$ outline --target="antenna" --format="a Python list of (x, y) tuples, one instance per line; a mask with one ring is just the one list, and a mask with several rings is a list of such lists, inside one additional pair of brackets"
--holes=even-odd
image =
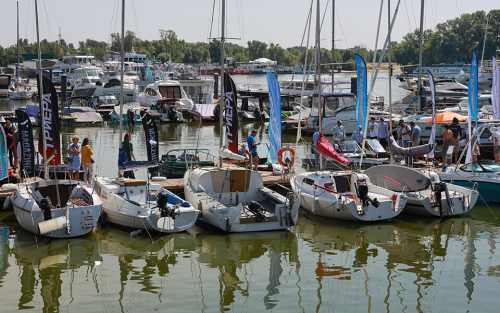
[(59, 40), (59, 44), (61, 47), (61, 42), (62, 36), (61, 31), (61, 27), (59, 27), (59, 35), (58, 33)]

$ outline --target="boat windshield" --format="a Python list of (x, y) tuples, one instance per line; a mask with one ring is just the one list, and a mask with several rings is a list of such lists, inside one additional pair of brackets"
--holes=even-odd
[[(500, 172), (500, 165), (497, 164), (493, 162), (489, 163), (484, 162), (480, 162), (476, 164), (474, 164), (474, 171), (477, 172)], [(472, 170), (472, 166), (469, 162), (469, 164), (463, 165), (460, 169), (463, 171), (467, 172), (471, 172)]]
[(386, 151), (382, 146), (378, 140), (372, 139), (367, 139), (367, 142), (371, 148), (371, 149), (377, 153), (385, 153)]
[(340, 153), (361, 153), (361, 150), (357, 143), (354, 141), (346, 141), (344, 142), (335, 144), (335, 149)]

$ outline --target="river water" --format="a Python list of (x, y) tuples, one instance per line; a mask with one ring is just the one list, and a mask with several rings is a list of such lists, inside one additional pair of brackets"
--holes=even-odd
[[(214, 233), (196, 226), (184, 233), (150, 238), (146, 233), (132, 238), (130, 232), (107, 226), (83, 238), (50, 241), (27, 233), (18, 227), (12, 212), (0, 211), (0, 219), (11, 231), (0, 228), (0, 296), (2, 312), (25, 310), (36, 312), (143, 312), (158, 311), (181, 312), (334, 312), (495, 312), (500, 306), (500, 257), (496, 247), (500, 232), (499, 211), (496, 205), (489, 209), (479, 200), (473, 210), (461, 217), (444, 220), (402, 216), (385, 223), (358, 224), (319, 218), (301, 211), (298, 223), (288, 231), (225, 235)], [(96, 171), (98, 175), (117, 176), (118, 125), (107, 124), (101, 127), (62, 127), (61, 132), (66, 146), (73, 134), (89, 138), (96, 157)], [(217, 124), (159, 124), (160, 154), (176, 148), (207, 148), (215, 155), (218, 149), (219, 133)], [(146, 159), (145, 142), (141, 125), (124, 128), (131, 133), (137, 159)], [(267, 142), (266, 123), (244, 123), (240, 130), (240, 138), (246, 138), (252, 128), (258, 130), (257, 140)], [(300, 160), (308, 151), (311, 138), (306, 138), (298, 146), (298, 171), (302, 171)], [(1, 101), (0, 111), (20, 106), (19, 102)], [(263, 78), (246, 76), (239, 82), (262, 83)], [(295, 136), (285, 135), (283, 143), (295, 145)], [(268, 149), (262, 144), (258, 152), (264, 156)], [(144, 173), (137, 172), (137, 177), (145, 177)]]

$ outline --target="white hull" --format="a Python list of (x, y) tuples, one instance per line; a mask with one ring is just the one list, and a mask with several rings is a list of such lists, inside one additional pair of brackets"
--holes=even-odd
[[(92, 231), (95, 227), (99, 218), (101, 209), (101, 203), (99, 198), (92, 190), (89, 186), (77, 185), (73, 182), (63, 180), (58, 182), (61, 201), (69, 196), (69, 200), (65, 203), (61, 203), (62, 207), (51, 209), (51, 222), (59, 218), (65, 218), (67, 223), (61, 228), (42, 235), (55, 238), (68, 238), (82, 236)], [(40, 235), (39, 223), (45, 222), (44, 215), (39, 206), (39, 199), (35, 193), (39, 193), (43, 197), (48, 196), (52, 199), (57, 199), (55, 192), (55, 181), (41, 181), (34, 183), (21, 185), (14, 193), (11, 199), (16, 217), (22, 228), (33, 234)], [(69, 189), (69, 185), (74, 185), (73, 190), (71, 194), (64, 195), (65, 191)], [(76, 201), (85, 201), (88, 205), (80, 206)], [(53, 206), (58, 204), (53, 202)]]
[[(120, 183), (113, 179), (98, 177), (95, 181), (96, 192), (101, 198), (103, 205), (103, 210), (106, 214), (106, 220), (114, 224), (129, 228), (144, 229), (152, 230), (163, 233), (173, 233), (187, 230), (196, 222), (199, 212), (189, 204), (185, 205), (181, 205), (174, 208), (174, 204), (181, 204), (186, 203), (180, 198), (161, 188), (161, 185), (154, 183), (135, 183), (140, 181), (124, 179), (124, 183)], [(156, 196), (159, 192), (167, 193), (169, 200), (169, 208), (173, 209), (175, 213), (175, 218), (169, 217), (162, 217), (160, 209), (157, 207)]]
[[(289, 228), (296, 223), (300, 205), (300, 201), (291, 202), (285, 197), (264, 187), (262, 179), (259, 173), (242, 169), (197, 168), (188, 170), (184, 177), (184, 188), (186, 200), (201, 209), (200, 221), (227, 232), (248, 232), (276, 230)], [(253, 200), (265, 209), (260, 218), (253, 212), (248, 207)]]

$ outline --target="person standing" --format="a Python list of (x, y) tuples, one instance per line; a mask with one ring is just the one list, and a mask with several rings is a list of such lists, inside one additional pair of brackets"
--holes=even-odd
[(492, 141), (490, 140), (494, 139), (494, 146), (493, 151), (495, 162), (496, 164), (500, 164), (500, 156), (499, 158), (500, 150), (499, 144), (500, 140), (500, 134), (497, 129), (497, 131), (491, 133), (493, 134), (488, 138), (488, 141)]
[(454, 164), (457, 164), (459, 148), (459, 143), (460, 139), (462, 136), (462, 129), (459, 123), (458, 118), (454, 117), (451, 126), (450, 124), (450, 129), (452, 132), (453, 136), (452, 140), (452, 144), (454, 148)]
[(472, 155), (473, 163), (477, 163), (478, 159), (478, 157), (480, 154), (480, 148), (481, 144), (478, 142), (477, 133), (475, 129), (476, 123), (476, 121), (472, 120), (471, 122), (471, 126), (470, 128), (472, 133), (472, 137), (469, 136), (468, 131), (467, 129), (466, 132), (466, 139), (468, 144), (469, 140), (471, 140), (472, 152)]
[[(81, 164), (81, 155), (80, 157), (81, 150), (81, 146), (79, 143), (78, 145), (79, 137), (76, 135), (72, 137), (72, 144), (69, 146), (68, 151), (68, 155), (70, 156), (68, 159), (68, 168), (70, 179), (70, 180), (73, 179), (77, 181), (79, 180), (79, 172)], [(74, 178), (73, 176), (73, 172), (75, 173)]]
[(369, 131), (369, 134), (370, 138), (368, 139), (377, 139), (378, 133), (378, 126), (379, 126), (376, 122), (375, 117), (372, 116), (371, 118), (371, 122), (368, 127)]
[(11, 149), (12, 143), (11, 123), (9, 120), (6, 120), (6, 122), (4, 128), (4, 132), (6, 136), (6, 143), (7, 145), (9, 162), (10, 166), (13, 166), (13, 150)]
[(392, 127), (392, 133), (391, 133), (395, 141), (398, 142), (399, 138), (399, 134), (398, 129), (396, 125), (395, 120), (393, 120), (391, 121)]
[(380, 123), (378, 126), (378, 132), (377, 137), (381, 145), (385, 148), (387, 148), (388, 144), (389, 128), (387, 124), (385, 124), (385, 121), (383, 117), (380, 118)]
[(257, 131), (256, 130), (252, 130), (250, 136), (248, 136), (247, 141), (248, 146), (250, 155), (250, 168), (252, 171), (252, 164), (255, 164), (255, 171), (259, 172), (258, 171), (259, 157), (257, 151), (257, 146), (260, 145), (260, 142), (256, 142), (255, 137), (257, 135)]
[[(122, 148), (125, 152), (127, 157), (127, 161), (132, 161), (132, 160), (136, 161), (135, 154), (134, 156), (133, 150), (133, 146), (131, 142), (131, 137), (130, 133), (126, 133), (124, 137), (124, 141), (122, 143)], [(124, 171), (124, 178), (128, 178), (135, 179), (135, 175), (133, 171), (134, 170)]]
[[(317, 149), (317, 143), (320, 135), (319, 128), (318, 126), (316, 129), (316, 131), (313, 135), (313, 150), (315, 158), (315, 171), (317, 171), (321, 170), (320, 165), (320, 159), (321, 155)], [(323, 156), (323, 168), (326, 164), (326, 158), (327, 157)]]
[(339, 141), (341, 142), (345, 141), (345, 131), (343, 126), (342, 125), (342, 120), (338, 120), (337, 122), (337, 126), (333, 127), (331, 131), (333, 135), (333, 140)]
[(446, 163), (446, 157), (448, 149), (452, 144), (453, 136), (453, 134), (451, 130), (450, 131), (450, 126), (449, 124), (445, 124), (444, 127), (445, 129), (443, 133), (443, 144), (442, 155), (443, 165), (447, 164)]
[(351, 139), (357, 143), (361, 145), (363, 140), (363, 135), (362, 126), (358, 126), (357, 130), (353, 132), (352, 136), (351, 134)]
[(81, 159), (83, 170), (84, 182), (88, 184), (91, 184), (93, 175), (93, 165), (94, 161), (92, 157), (93, 153), (93, 152), (89, 144), (89, 138), (84, 138), (82, 145), (81, 152), (82, 157)]
[(14, 159), (14, 163), (10, 165), (13, 169), (14, 174), (15, 173), (18, 165), (18, 153), (17, 148), (19, 140), (19, 135), (16, 130), (16, 128), (15, 126), (11, 126), (10, 128), (11, 140), (10, 150), (12, 150), (13, 155)]
[(411, 132), (411, 138), (413, 146), (414, 147), (418, 146), (420, 142), (421, 128), (417, 125), (416, 125), (414, 121), (412, 121), (410, 122)]
[(401, 140), (403, 149), (404, 148), (406, 148), (406, 145), (409, 140), (410, 142), (411, 136), (410, 137), (411, 132), (411, 128), (407, 125), (405, 124), (403, 120), (401, 120), (399, 121), (400, 131), (399, 136)]

